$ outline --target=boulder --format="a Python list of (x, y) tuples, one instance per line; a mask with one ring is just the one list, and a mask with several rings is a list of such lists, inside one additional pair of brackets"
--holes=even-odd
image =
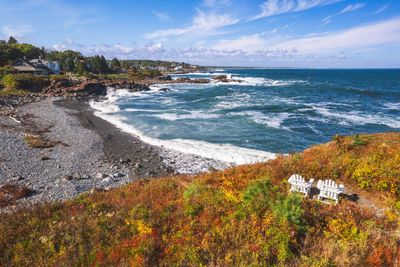
[(117, 172), (113, 174), (112, 177), (115, 178), (120, 178), (124, 176), (125, 175), (119, 172)]
[(107, 177), (107, 174), (103, 173), (100, 173), (100, 172), (96, 174), (95, 178), (98, 179), (103, 179)]
[(158, 79), (158, 80), (163, 81), (172, 81), (172, 77), (169, 75), (162, 75), (164, 76), (160, 76)]
[(104, 178), (101, 182), (102, 187), (103, 186), (107, 186), (113, 183), (113, 179), (109, 177), (106, 177), (108, 178)]
[(174, 81), (177, 83), (190, 83), (191, 81), (191, 79), (190, 78), (182, 77), (183, 78), (179, 78)]
[(215, 80), (221, 82), (229, 82), (229, 81), (226, 75), (219, 75), (212, 78)]
[(202, 84), (206, 83), (210, 83), (210, 79), (200, 78), (196, 79), (194, 79), (190, 82), (195, 83)]

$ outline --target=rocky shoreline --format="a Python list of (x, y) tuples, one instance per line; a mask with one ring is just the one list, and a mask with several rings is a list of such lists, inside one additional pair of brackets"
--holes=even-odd
[(211, 78), (194, 78), (182, 77), (173, 79), (168, 74), (154, 79), (147, 79), (135, 82), (127, 80), (99, 80), (93, 79), (74, 80), (65, 78), (52, 80), (48, 84), (44, 85), (39, 89), (37, 85), (32, 91), (47, 96), (74, 96), (87, 97), (93, 95), (105, 95), (107, 91), (107, 87), (112, 87), (118, 89), (127, 89), (133, 92), (144, 91), (149, 91), (151, 86), (157, 84), (172, 84), (181, 83), (204, 84), (214, 82), (228, 83), (232, 82), (239, 83), (243, 81), (234, 79), (225, 75), (221, 75)]
[[(67, 200), (85, 192), (102, 191), (121, 186), (137, 179), (146, 179), (179, 174), (180, 173), (191, 174), (230, 167), (227, 163), (217, 161), (149, 145), (134, 136), (121, 131), (111, 124), (95, 116), (88, 103), (88, 97), (48, 97), (41, 95), (31, 94), (23, 97), (10, 97), (6, 99), (1, 99), (0, 118), (0, 160), (0, 200), (5, 197), (13, 198), (11, 193), (2, 193), (2, 188), (11, 185), (26, 189), (28, 193), (15, 201), (11, 201), (5, 210), (10, 210), (27, 204)], [(41, 142), (38, 147), (32, 146), (30, 138)]]

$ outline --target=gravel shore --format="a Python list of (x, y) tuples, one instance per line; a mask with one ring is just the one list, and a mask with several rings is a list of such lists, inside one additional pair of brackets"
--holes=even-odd
[[(19, 200), (19, 204), (48, 201), (58, 201), (72, 198), (84, 192), (95, 190), (107, 190), (113, 187), (117, 187), (140, 178), (152, 178), (181, 173), (192, 174), (206, 171), (210, 169), (222, 169), (229, 166), (225, 163), (148, 145), (132, 135), (122, 132), (111, 124), (95, 116), (86, 101), (79, 101), (75, 99), (65, 100), (61, 98), (48, 98), (37, 102), (26, 104), (16, 110), (14, 116), (0, 116), (0, 184), (14, 184), (23, 185), (34, 191), (30, 197)], [(24, 139), (29, 134), (37, 134), (45, 138), (55, 146), (45, 148), (31, 148)]]

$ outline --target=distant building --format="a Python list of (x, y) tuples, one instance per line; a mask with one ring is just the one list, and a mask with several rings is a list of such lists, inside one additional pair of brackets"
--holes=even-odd
[(29, 62), (35, 66), (40, 68), (44, 66), (45, 67), (50, 70), (54, 74), (60, 74), (61, 70), (60, 65), (57, 61), (53, 61), (49, 60), (50, 61), (44, 60), (43, 61), (40, 57), (39, 59), (34, 59)]
[(49, 74), (49, 70), (45, 68), (41, 68), (37, 67), (23, 59), (19, 59), (17, 60), (16, 60), (13, 66), (13, 68), (17, 70), (20, 73), (24, 73), (38, 75), (47, 75)]
[(166, 67), (162, 66), (158, 66), (157, 69), (159, 71), (165, 71), (168, 69)]
[(13, 66), (14, 69), (21, 73), (27, 73), (37, 75), (39, 75), (60, 74), (61, 71), (59, 63), (55, 61), (49, 61), (43, 60), (39, 58), (40, 59), (35, 59), (28, 61), (24, 59), (20, 59), (16, 60)]

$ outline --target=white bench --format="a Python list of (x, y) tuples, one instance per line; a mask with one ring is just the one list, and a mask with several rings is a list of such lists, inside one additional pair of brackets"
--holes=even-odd
[(319, 180), (317, 184), (317, 187), (320, 191), (318, 198), (320, 200), (325, 198), (334, 200), (337, 204), (339, 201), (339, 196), (340, 194), (345, 192), (345, 189), (343, 184), (338, 185), (337, 183), (331, 180)]
[(307, 183), (305, 180), (302, 176), (297, 174), (293, 174), (288, 180), (289, 184), (291, 185), (290, 192), (297, 192), (305, 194), (305, 196), (309, 195), (310, 193), (311, 188), (312, 184), (314, 181), (314, 179), (310, 179)]

